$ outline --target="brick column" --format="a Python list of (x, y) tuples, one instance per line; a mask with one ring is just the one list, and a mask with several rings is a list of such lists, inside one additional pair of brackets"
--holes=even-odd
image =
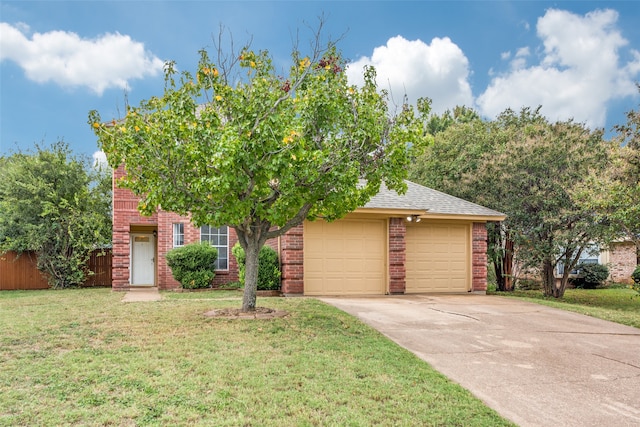
[(113, 171), (113, 216), (112, 223), (113, 227), (112, 236), (113, 257), (112, 260), (112, 290), (116, 291), (129, 289), (130, 285), (130, 258), (131, 254), (130, 233), (132, 224), (157, 226), (157, 214), (147, 217), (142, 217), (137, 208), (139, 200), (130, 190), (120, 188), (115, 185), (116, 181), (125, 175), (124, 167), (121, 166)]
[(389, 234), (388, 238), (389, 244), (389, 294), (404, 294), (406, 287), (406, 271), (405, 267), (406, 253), (406, 245), (405, 240), (406, 230), (406, 226), (403, 218), (390, 218), (389, 227)]
[(610, 247), (610, 257), (609, 261), (610, 267), (610, 273), (609, 280), (618, 283), (623, 283), (632, 284), (633, 282), (631, 275), (635, 270), (637, 263), (637, 251), (633, 242), (613, 242)]
[(485, 223), (473, 223), (472, 230), (472, 292), (486, 292), (487, 286), (487, 232)]
[(159, 288), (165, 290), (176, 289), (181, 287), (180, 283), (174, 279), (166, 260), (166, 253), (173, 248), (173, 223), (184, 223), (185, 241), (186, 245), (190, 236), (190, 225), (187, 218), (181, 217), (174, 213), (161, 211), (158, 215), (158, 230), (157, 253), (157, 284)]
[(112, 243), (112, 290), (116, 291), (120, 290), (124, 290), (128, 288), (130, 282), (129, 277), (130, 255), (129, 224), (124, 224), (114, 215), (113, 220)]
[(282, 292), (285, 294), (303, 294), (304, 278), (304, 271), (303, 262), (304, 258), (303, 247), (303, 224), (294, 227), (281, 237), (281, 251), (282, 281)]

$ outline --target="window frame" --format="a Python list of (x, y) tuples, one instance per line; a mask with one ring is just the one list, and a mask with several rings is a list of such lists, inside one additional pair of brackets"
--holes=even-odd
[[(586, 246), (585, 246), (578, 260), (576, 266), (582, 263), (593, 264), (600, 264), (602, 250), (598, 244), (592, 243)], [(562, 276), (564, 273), (564, 265), (561, 260), (556, 267), (556, 272), (557, 276)], [(574, 269), (569, 274), (573, 276), (579, 273), (578, 270)]]
[[(172, 242), (173, 248), (181, 247), (185, 245), (185, 238), (184, 223), (173, 223), (172, 228), (173, 235), (172, 236)], [(181, 237), (181, 243), (180, 239)]]
[[(229, 254), (230, 250), (229, 246), (229, 227), (225, 225), (218, 227), (207, 225), (200, 226), (200, 242), (206, 241), (207, 242), (218, 250), (218, 256), (216, 260), (216, 271), (229, 271)], [(213, 236), (218, 237), (218, 244), (214, 244), (210, 241)], [(226, 244), (222, 245), (219, 242), (220, 237), (225, 237)], [(225, 266), (221, 268), (219, 262), (224, 259), (225, 263)], [(224, 249), (225, 257), (221, 259), (220, 254)], [(203, 232), (207, 226), (207, 233)], [(220, 233), (223, 228), (225, 233)], [(213, 229), (217, 232), (212, 233)], [(204, 235), (206, 238), (202, 239)]]

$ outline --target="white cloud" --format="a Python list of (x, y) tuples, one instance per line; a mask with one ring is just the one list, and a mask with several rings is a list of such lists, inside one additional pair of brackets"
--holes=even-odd
[(101, 170), (109, 167), (107, 162), (106, 155), (103, 151), (97, 151), (92, 154), (93, 160), (93, 164), (95, 168)]
[(127, 88), (130, 80), (157, 75), (163, 69), (163, 61), (144, 49), (143, 43), (134, 41), (126, 35), (108, 33), (93, 39), (84, 39), (75, 33), (62, 31), (52, 31), (45, 33), (35, 33), (29, 36), (28, 26), (22, 23), (13, 26), (7, 23), (0, 23), (0, 61), (9, 60), (15, 62), (22, 68), (29, 79), (39, 83), (52, 82), (64, 87), (87, 87), (100, 96), (107, 88)]
[(469, 81), (469, 62), (460, 48), (448, 38), (434, 38), (429, 45), (420, 40), (409, 41), (399, 35), (388, 40), (386, 45), (375, 48), (371, 57), (363, 57), (348, 65), (346, 70), (350, 83), (360, 85), (363, 81), (362, 69), (366, 65), (373, 65), (377, 72), (377, 82), (380, 89), (388, 89), (398, 105), (406, 93), (412, 105), (419, 97), (428, 97), (432, 99), (433, 112), (440, 113), (457, 105), (473, 105), (473, 98)]
[(632, 50), (633, 60), (626, 64), (620, 64), (619, 52), (628, 42), (624, 39), (615, 25), (619, 14), (612, 10), (597, 10), (582, 16), (565, 11), (550, 9), (537, 21), (537, 33), (543, 44), (542, 56), (538, 64), (526, 66), (525, 59), (530, 53), (528, 48), (520, 49), (510, 64), (510, 71), (494, 77), (485, 92), (478, 97), (477, 103), (483, 115), (494, 117), (508, 107), (518, 110), (523, 106), (537, 107), (542, 104), (542, 112), (552, 120), (573, 118), (592, 127), (603, 127), (606, 120), (608, 102), (613, 99), (636, 94), (634, 81), (640, 71), (640, 53)]
[[(519, 70), (525, 68), (527, 64), (527, 57), (530, 56), (530, 51), (528, 47), (522, 47), (524, 48), (519, 48), (516, 52), (514, 59), (510, 62), (511, 70)], [(502, 56), (501, 54), (501, 59), (509, 59)]]

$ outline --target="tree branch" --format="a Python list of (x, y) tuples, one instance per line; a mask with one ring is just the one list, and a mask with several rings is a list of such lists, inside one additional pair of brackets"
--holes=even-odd
[(305, 203), (300, 209), (296, 215), (286, 222), (284, 226), (268, 231), (266, 235), (267, 240), (273, 238), (283, 235), (292, 228), (296, 226), (301, 224), (306, 218), (309, 212), (313, 205), (312, 203)]

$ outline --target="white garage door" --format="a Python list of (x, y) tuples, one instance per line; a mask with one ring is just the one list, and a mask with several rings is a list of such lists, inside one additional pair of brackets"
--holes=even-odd
[(386, 222), (382, 220), (347, 220), (343, 219), (330, 223), (319, 220), (311, 222), (307, 221), (304, 225), (304, 294), (309, 295), (345, 295), (384, 294), (386, 289)]
[(407, 224), (406, 241), (406, 293), (437, 292), (465, 292), (470, 289), (471, 277), (471, 267), (470, 238), (471, 228), (469, 224), (442, 223), (422, 223)]

